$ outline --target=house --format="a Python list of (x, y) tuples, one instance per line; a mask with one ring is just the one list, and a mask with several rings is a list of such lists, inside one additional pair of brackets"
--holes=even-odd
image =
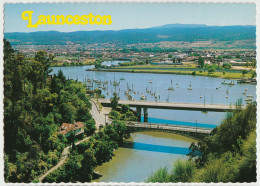
[(69, 123), (64, 123), (61, 125), (59, 133), (63, 134), (65, 137), (69, 137), (71, 134), (75, 133), (76, 136), (80, 134), (84, 133), (84, 124), (81, 122), (77, 122), (73, 124)]

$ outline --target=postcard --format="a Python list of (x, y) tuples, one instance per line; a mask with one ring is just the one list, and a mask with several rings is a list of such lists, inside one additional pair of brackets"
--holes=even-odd
[(30, 184), (72, 185), (74, 183), (81, 185), (96, 184), (154, 184), (167, 183), (171, 184), (218, 183), (246, 183), (257, 184), (257, 116), (257, 47), (257, 6), (256, 0), (250, 3), (234, 2), (215, 3), (209, 2), (181, 2), (110, 2), (84, 1), (75, 3), (71, 1), (60, 2), (22, 1), (12, 2), (4, 1), (3, 6), (3, 54), (2, 66), (3, 78), (2, 105), (3, 127), (2, 178), (3, 184), (25, 185)]

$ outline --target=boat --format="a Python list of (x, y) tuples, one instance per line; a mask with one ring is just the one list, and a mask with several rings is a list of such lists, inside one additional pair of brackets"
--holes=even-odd
[(152, 80), (150, 80), (149, 83), (152, 83)]
[(247, 92), (246, 91), (241, 94), (245, 95)]
[(228, 98), (228, 96), (224, 97), (227, 98)]
[(227, 84), (225, 80), (222, 82), (220, 83), (226, 85)]
[(202, 98), (202, 96), (199, 97)]
[(87, 82), (90, 83), (91, 83), (91, 79), (87, 79)]
[(120, 80), (125, 80), (125, 78), (123, 77), (121, 77)]
[(191, 80), (189, 86), (188, 90), (192, 90), (191, 85)]
[(227, 84), (230, 86), (236, 85), (235, 84), (232, 80), (231, 82)]
[(146, 96), (145, 95), (141, 95), (140, 98), (141, 100), (145, 100), (146, 98)]
[(250, 101), (250, 102), (254, 100), (252, 98), (248, 98), (244, 100), (248, 102)]
[(250, 95), (246, 96), (249, 98), (253, 98), (255, 96)]
[(172, 79), (171, 82), (171, 88), (170, 86), (167, 90), (171, 91), (175, 91), (175, 90), (172, 86)]
[(249, 89), (245, 88), (245, 92), (246, 91)]
[(119, 83), (118, 83), (114, 81), (113, 84), (113, 86), (119, 86)]
[(226, 93), (229, 94), (229, 90), (227, 88)]

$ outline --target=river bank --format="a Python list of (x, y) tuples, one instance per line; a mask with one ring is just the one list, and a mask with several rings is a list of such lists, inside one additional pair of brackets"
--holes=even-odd
[(195, 76), (203, 76), (216, 78), (229, 79), (245, 79), (253, 77), (251, 73), (248, 73), (244, 75), (241, 73), (228, 72), (222, 73), (224, 72), (218, 72), (210, 73), (210, 74), (206, 71), (204, 72), (203, 70), (202, 72), (194, 70), (177, 70), (173, 69), (167, 70), (160, 70), (154, 69), (152, 68), (148, 70), (146, 69), (142, 69), (134, 68), (130, 69), (116, 68), (111, 68), (107, 69), (104, 68), (100, 69), (87, 69), (86, 71), (106, 72), (119, 72), (138, 73), (144, 73), (163, 74), (167, 74), (186, 75), (193, 75), (194, 71), (195, 73), (194, 77)]

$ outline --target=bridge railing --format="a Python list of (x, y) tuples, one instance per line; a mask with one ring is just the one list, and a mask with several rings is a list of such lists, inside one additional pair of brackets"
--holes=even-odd
[(132, 125), (138, 124), (145, 125), (151, 125), (160, 126), (173, 127), (177, 127), (188, 128), (192, 128), (197, 129), (195, 128), (202, 130), (213, 130), (213, 128), (200, 127), (192, 126), (185, 125), (169, 124), (157, 123), (153, 123), (139, 122), (127, 121), (127, 124)]

